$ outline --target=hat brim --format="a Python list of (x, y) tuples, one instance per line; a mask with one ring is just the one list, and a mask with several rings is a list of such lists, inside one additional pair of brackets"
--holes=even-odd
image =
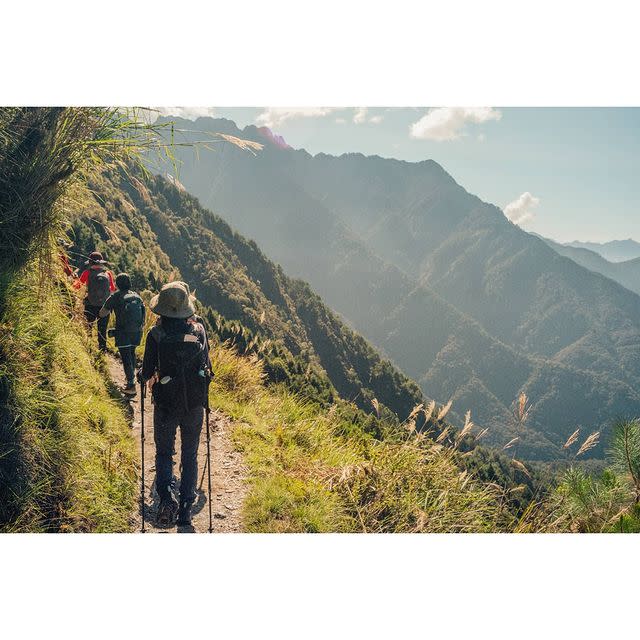
[(86, 266), (97, 265), (105, 265), (109, 263), (105, 260), (88, 260), (84, 262), (85, 267)]
[(161, 304), (159, 294), (157, 294), (150, 301), (149, 307), (152, 312), (158, 315), (171, 318), (186, 319), (195, 314), (195, 307), (193, 303), (193, 297), (190, 296), (187, 305), (177, 310), (168, 306)]

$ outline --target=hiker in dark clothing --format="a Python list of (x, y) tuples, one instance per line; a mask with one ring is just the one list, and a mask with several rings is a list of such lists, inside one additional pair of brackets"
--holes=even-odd
[(131, 281), (129, 275), (125, 273), (120, 273), (115, 280), (118, 290), (109, 297), (105, 302), (99, 313), (100, 318), (107, 318), (113, 310), (116, 319), (115, 328), (115, 342), (120, 354), (126, 378), (127, 385), (123, 391), (126, 395), (135, 396), (136, 392), (135, 378), (136, 358), (135, 354), (136, 348), (141, 342), (145, 316), (145, 308), (141, 297), (135, 292), (131, 290)]
[(89, 255), (89, 259), (85, 263), (86, 268), (75, 282), (74, 287), (78, 289), (85, 285), (87, 286), (87, 295), (84, 301), (84, 315), (90, 327), (97, 320), (98, 346), (101, 351), (106, 351), (106, 335), (108, 323), (108, 317), (100, 317), (99, 312), (110, 294), (116, 290), (112, 272), (106, 269), (106, 262), (100, 252), (94, 251)]
[[(139, 375), (140, 382), (145, 382), (153, 379), (152, 394), (154, 406), (154, 437), (156, 448), (156, 488), (160, 497), (157, 520), (160, 525), (172, 524), (178, 506), (178, 524), (187, 527), (191, 522), (191, 507), (196, 497), (197, 469), (197, 454), (210, 374), (210, 366), (207, 337), (204, 328), (200, 323), (190, 320), (195, 312), (192, 299), (183, 283), (173, 282), (164, 286), (159, 294), (151, 300), (150, 309), (161, 317), (159, 323), (151, 329), (147, 336), (142, 368)], [(180, 501), (178, 505), (171, 492), (174, 444), (178, 425), (181, 433), (181, 457), (182, 471), (180, 483)]]

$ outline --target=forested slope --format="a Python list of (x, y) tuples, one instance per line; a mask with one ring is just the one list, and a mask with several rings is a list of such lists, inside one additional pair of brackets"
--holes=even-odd
[(336, 393), (370, 412), (374, 398), (402, 419), (423, 399), (420, 389), (375, 352), (364, 339), (341, 322), (304, 283), (288, 278), (280, 268), (265, 257), (254, 243), (235, 233), (222, 219), (201, 207), (195, 199), (160, 176), (150, 177), (145, 184), (120, 172), (108, 172), (92, 180), (90, 184), (95, 199), (73, 218), (74, 251), (84, 253), (100, 243), (118, 268), (127, 269), (137, 288), (156, 287), (162, 282), (179, 275), (194, 286), (199, 300), (210, 309), (212, 325), (218, 326), (222, 336), (233, 334), (233, 321), (239, 321), (236, 338), (259, 349), (266, 339), (272, 341), (278, 357), (269, 358), (272, 366), (283, 365), (282, 375), (298, 379), (301, 389), (311, 383), (310, 393), (315, 397), (320, 394), (330, 400)]

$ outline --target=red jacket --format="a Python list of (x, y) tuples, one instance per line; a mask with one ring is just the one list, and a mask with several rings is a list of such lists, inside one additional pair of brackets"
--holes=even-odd
[(65, 274), (70, 277), (74, 276), (74, 272), (69, 263), (69, 260), (67, 255), (61, 252), (59, 255), (60, 262), (62, 263), (62, 267)]
[[(82, 273), (78, 279), (74, 282), (74, 286), (77, 290), (82, 286), (87, 284), (89, 276), (89, 269), (85, 269)], [(116, 290), (116, 286), (114, 280), (112, 272), (108, 270), (105, 270), (109, 278), (110, 286), (110, 291), (113, 292)], [(92, 269), (103, 269), (98, 265), (90, 267)]]

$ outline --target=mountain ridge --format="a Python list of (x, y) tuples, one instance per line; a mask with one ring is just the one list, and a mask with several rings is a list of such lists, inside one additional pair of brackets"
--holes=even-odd
[(601, 243), (595, 242), (584, 242), (576, 240), (568, 243), (564, 243), (564, 246), (587, 249), (596, 252), (604, 258), (611, 262), (621, 262), (630, 260), (640, 258), (640, 243), (630, 238), (623, 240), (615, 240)]
[[(637, 297), (565, 259), (506, 220), (501, 210), (468, 193), (436, 162), (411, 163), (356, 154), (336, 156), (278, 149), (268, 145), (257, 155), (241, 154), (229, 147), (213, 152), (201, 151), (198, 162), (178, 150), (182, 183), (206, 205), (220, 212), (244, 235), (255, 239), (267, 254), (293, 275), (309, 281), (322, 298), (406, 373), (420, 382), (427, 396), (448, 395), (458, 399), (476, 398), (472, 407), (479, 420), (487, 420), (504, 434), (516, 393), (524, 389), (532, 399), (534, 429), (553, 438), (557, 447), (574, 428), (563, 408), (563, 394), (548, 394), (554, 380), (563, 380), (565, 395), (589, 394), (574, 420), (602, 427), (611, 408), (632, 413), (638, 410), (637, 382), (640, 356), (640, 306)], [(226, 120), (227, 133), (251, 138), (253, 127), (240, 130)], [(203, 120), (199, 126), (220, 129), (218, 120)], [(600, 302), (592, 306), (592, 289)]]
[(598, 253), (590, 249), (557, 243), (553, 240), (532, 234), (539, 237), (561, 255), (567, 257), (585, 268), (598, 273), (616, 282), (634, 293), (640, 295), (640, 257), (618, 262), (611, 262)]

